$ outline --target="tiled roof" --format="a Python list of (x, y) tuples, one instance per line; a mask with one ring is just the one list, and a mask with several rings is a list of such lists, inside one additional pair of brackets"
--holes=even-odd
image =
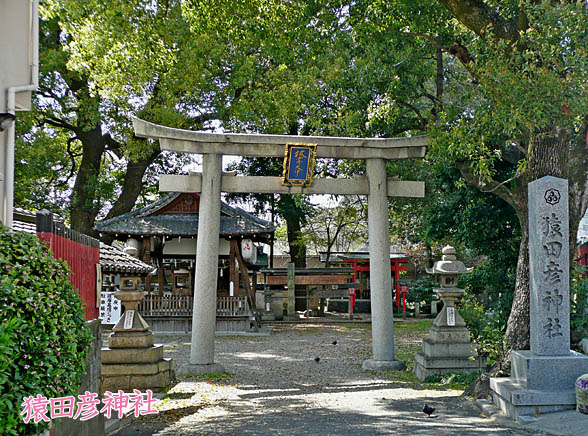
[(113, 247), (103, 243), (100, 243), (100, 263), (103, 273), (117, 273), (130, 272), (140, 274), (148, 274), (155, 268)]
[[(198, 232), (198, 215), (175, 215), (171, 214), (157, 215), (152, 215), (175, 200), (182, 193), (170, 193), (152, 204), (116, 217), (97, 223), (94, 229), (102, 233), (151, 236), (149, 235), (182, 236), (195, 236)], [(239, 208), (232, 207), (222, 201), (221, 205), (222, 211), (225, 215), (221, 215), (220, 226), (220, 236), (239, 235), (272, 234), (275, 229), (271, 223), (255, 216)]]
[[(108, 273), (130, 272), (140, 274), (147, 274), (155, 268), (131, 256), (116, 248), (100, 242), (100, 262), (103, 272)], [(36, 213), (25, 209), (15, 208), (14, 211), (13, 230), (36, 234)]]
[(34, 223), (22, 221), (16, 219), (14, 220), (13, 221), (13, 230), (16, 231), (20, 231), (29, 233), (34, 234), (36, 234), (36, 223)]

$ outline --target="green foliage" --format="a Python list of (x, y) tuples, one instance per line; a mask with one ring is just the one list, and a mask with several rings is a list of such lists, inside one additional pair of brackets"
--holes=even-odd
[(19, 427), (18, 406), (8, 394), (12, 388), (12, 380), (11, 376), (19, 369), (17, 365), (18, 359), (20, 355), (18, 344), (18, 336), (17, 331), (23, 322), (17, 319), (12, 319), (4, 323), (0, 323), (0, 417), (2, 417), (2, 423), (0, 426), (1, 434), (17, 434), (15, 429)]
[[(508, 7), (494, 6), (503, 17), (516, 27), (517, 20), (522, 26), (512, 39), (497, 37), (491, 26), (479, 32), (482, 36), (467, 31), (462, 34), (461, 42), (467, 47), (472, 63), (467, 67), (470, 77), (448, 83), (447, 91), (453, 97), (432, 136), (431, 151), (439, 160), (468, 162), (482, 187), (494, 176), (498, 180), (522, 177), (529, 169), (527, 160), (532, 159), (535, 151), (545, 138), (554, 135), (565, 142), (582, 129), (583, 117), (588, 109), (586, 83), (588, 68), (586, 23), (588, 12), (583, 2), (534, 2), (512, 1)], [(472, 21), (465, 24), (472, 27), (476, 15), (472, 14)], [(508, 189), (513, 184), (505, 184)]]
[(467, 292), (465, 295), (457, 304), (457, 309), (466, 323), (477, 349), (479, 355), (487, 357), (489, 366), (499, 362), (503, 352), (503, 347), (504, 331), (506, 327), (506, 320), (498, 316), (491, 312), (487, 312), (482, 304), (477, 301), (476, 297)]
[(424, 276), (412, 282), (409, 286), (409, 291), (406, 298), (408, 302), (417, 303), (426, 302), (428, 303), (432, 301), (434, 293), (435, 288), (439, 287), (437, 281), (430, 276)]
[(48, 398), (76, 394), (80, 376), (85, 370), (85, 359), (91, 343), (91, 335), (84, 318), (82, 304), (77, 293), (70, 285), (67, 265), (51, 256), (44, 245), (35, 236), (19, 232), (11, 232), (0, 226), (0, 427), (0, 435), (34, 435), (48, 426), (42, 422), (37, 425), (30, 423), (25, 425), (20, 416), (24, 397), (40, 394)]
[(588, 336), (588, 268), (582, 265), (578, 265), (571, 270), (570, 285), (570, 298), (571, 324), (572, 331), (576, 332), (582, 337)]

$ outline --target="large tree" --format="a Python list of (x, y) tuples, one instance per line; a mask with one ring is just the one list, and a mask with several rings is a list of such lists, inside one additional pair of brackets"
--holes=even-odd
[[(61, 213), (65, 211), (73, 228), (86, 234), (98, 236), (93, 229), (97, 217), (112, 217), (126, 212), (134, 206), (140, 194), (155, 184), (153, 168), (175, 170), (185, 161), (163, 155), (155, 144), (133, 137), (129, 124), (128, 115), (134, 113), (167, 113), (169, 107), (156, 86), (139, 104), (123, 104), (103, 93), (91, 71), (76, 66), (72, 47), (80, 36), (67, 29), (91, 13), (86, 9), (59, 9), (50, 1), (41, 6), (40, 58), (41, 64), (39, 91), (34, 100), (34, 110), (19, 122), (19, 141), (17, 145), (16, 186), (16, 205), (38, 209), (48, 208)], [(192, 126), (198, 126), (198, 120), (192, 119)]]
[(457, 103), (452, 117), (447, 119), (451, 124), (447, 135), (439, 135), (437, 145), (457, 161), (462, 174), (470, 184), (499, 196), (512, 206), (518, 217), (522, 235), (520, 244), (514, 300), (507, 328), (505, 340), (509, 349), (529, 349), (529, 275), (528, 240), (529, 232), (527, 186), (529, 182), (547, 175), (566, 178), (569, 182), (570, 216), (570, 248), (573, 254), (579, 221), (588, 208), (588, 90), (586, 86), (588, 74), (587, 30), (588, 9), (585, 2), (553, 2), (524, 1), (500, 2), (473, 0), (455, 1), (439, 0), (459, 24), (461, 38), (453, 43), (449, 50), (463, 65), (469, 76), (459, 86), (467, 85), (469, 89)]
[[(386, 91), (375, 87), (371, 122), (379, 124), (379, 130), (396, 132), (400, 110), (411, 111), (420, 124), (414, 124), (405, 131), (425, 129), (432, 135), (428, 158), (444, 165), (457, 167), (467, 182), (479, 189), (497, 195), (513, 208), (519, 220), (521, 233), (514, 300), (505, 339), (507, 349), (527, 349), (529, 345), (529, 295), (527, 183), (546, 175), (568, 178), (570, 188), (570, 249), (575, 247), (575, 230), (588, 205), (587, 84), (588, 67), (586, 22), (588, 15), (586, 2), (542, 1), (445, 0), (417, 2), (407, 0), (386, 1), (367, 0), (353, 3), (350, 8), (353, 26), (367, 51), (387, 44), (388, 50), (405, 54), (392, 68), (397, 78)], [(407, 91), (399, 84), (412, 84)]]

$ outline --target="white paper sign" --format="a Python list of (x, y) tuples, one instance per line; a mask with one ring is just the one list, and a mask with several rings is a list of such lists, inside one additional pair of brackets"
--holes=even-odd
[(128, 329), (132, 328), (133, 324), (135, 310), (129, 310), (125, 312), (124, 329)]
[(453, 307), (448, 307), (447, 310), (447, 325), (450, 326), (455, 326), (455, 308)]
[(102, 324), (116, 324), (120, 320), (121, 316), (122, 309), (121, 302), (115, 297), (113, 292), (102, 292), (100, 297), (99, 314)]

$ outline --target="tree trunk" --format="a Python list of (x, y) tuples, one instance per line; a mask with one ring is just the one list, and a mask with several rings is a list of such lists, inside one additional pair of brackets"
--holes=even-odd
[[(119, 197), (107, 214), (105, 219), (109, 219), (121, 215), (130, 211), (134, 206), (143, 186), (142, 183), (143, 177), (147, 169), (161, 153), (160, 149), (157, 147), (148, 157), (128, 162), (121, 193)], [(115, 235), (106, 234), (101, 237), (102, 241), (110, 245), (115, 238)]]
[[(292, 215), (285, 216), (287, 227), (287, 234), (291, 260), (295, 265), (296, 268), (306, 268), (306, 247), (301, 237), (301, 225), (299, 217)], [(295, 298), (295, 311), (304, 311), (307, 309), (305, 300), (301, 298)], [(298, 285), (295, 289), (295, 297), (305, 297), (306, 293), (305, 288)]]
[(500, 373), (510, 374), (510, 352), (513, 350), (528, 350), (530, 346), (530, 313), (529, 309), (530, 299), (529, 254), (529, 229), (527, 220), (521, 220), (520, 224), (521, 228), (521, 239), (518, 259), (516, 281), (513, 301), (508, 321), (504, 341), (504, 356), (497, 369)]
[(97, 199), (97, 189), (102, 159), (105, 149), (105, 144), (102, 136), (100, 124), (92, 129), (78, 134), (78, 138), (82, 143), (82, 158), (71, 196), (71, 227), (75, 230), (90, 236), (98, 238), (99, 234), (93, 228), (95, 220), (100, 208)]
[[(548, 175), (568, 179), (569, 183), (570, 223), (570, 258), (573, 258), (577, 226), (586, 209), (588, 202), (588, 151), (586, 144), (586, 130), (584, 130), (574, 139), (566, 132), (554, 128), (549, 132), (535, 135), (529, 144), (528, 165), (527, 171), (514, 181), (515, 186), (510, 189), (494, 181), (490, 186), (491, 191), (505, 200), (514, 208), (518, 216), (521, 229), (521, 240), (517, 265), (517, 275), (513, 302), (507, 325), (504, 342), (504, 356), (495, 372), (501, 372), (508, 375), (510, 370), (510, 351), (515, 350), (525, 350), (530, 348), (530, 320), (529, 233), (528, 212), (527, 183)], [(465, 165), (459, 165), (460, 171), (469, 183), (479, 187), (479, 180)]]

